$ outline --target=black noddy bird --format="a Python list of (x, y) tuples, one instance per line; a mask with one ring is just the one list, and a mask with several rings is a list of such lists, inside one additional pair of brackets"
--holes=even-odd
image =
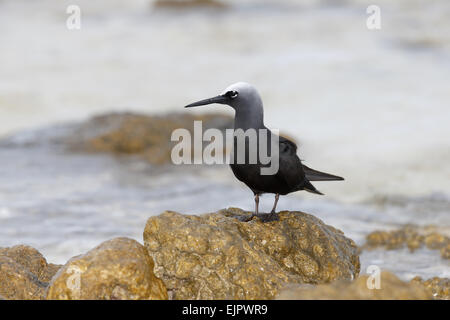
[[(310, 168), (303, 164), (297, 155), (297, 145), (285, 137), (277, 136), (279, 145), (278, 151), (279, 157), (277, 173), (268, 175), (261, 173), (261, 168), (268, 165), (263, 165), (258, 157), (256, 163), (249, 163), (249, 149), (248, 140), (245, 141), (245, 163), (233, 161), (230, 166), (236, 178), (248, 186), (254, 194), (255, 206), (255, 212), (246, 221), (250, 221), (255, 215), (263, 221), (278, 220), (278, 214), (275, 212), (279, 196), (302, 190), (321, 195), (324, 195), (314, 187), (310, 181), (322, 181), (345, 180), (341, 177), (318, 171)], [(238, 82), (225, 89), (220, 95), (188, 104), (185, 108), (200, 106), (217, 103), (230, 106), (235, 110), (234, 127), (235, 132), (239, 129), (246, 131), (250, 129), (258, 130), (263, 129), (268, 132), (269, 138), (274, 135), (264, 124), (263, 117), (263, 104), (260, 95), (254, 86), (244, 82)], [(264, 193), (275, 193), (275, 201), (270, 214), (259, 214), (259, 196)], [(236, 158), (237, 140), (234, 136), (233, 152)], [(261, 145), (257, 143), (256, 151)]]

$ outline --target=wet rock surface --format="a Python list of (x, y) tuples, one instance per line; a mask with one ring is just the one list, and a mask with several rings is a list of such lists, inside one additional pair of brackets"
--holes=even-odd
[(382, 272), (380, 280), (380, 289), (376, 289), (372, 280), (366, 275), (360, 277), (353, 281), (337, 281), (330, 284), (324, 284), (315, 286), (301, 285), (291, 285), (281, 291), (277, 298), (280, 300), (375, 300), (429, 300), (433, 297), (430, 291), (421, 284), (414, 282), (404, 282), (389, 272)]
[(365, 249), (371, 249), (379, 247), (382, 247), (388, 250), (397, 249), (407, 246), (411, 252), (424, 246), (432, 250), (439, 250), (443, 259), (450, 259), (450, 238), (435, 231), (431, 228), (421, 228), (417, 226), (407, 225), (397, 230), (389, 231), (375, 231), (366, 236), (366, 240)]
[(256, 218), (248, 222), (241, 222), (237, 218), (250, 213), (235, 208), (231, 208), (214, 213), (199, 216), (185, 215), (174, 212), (165, 212), (160, 215), (148, 219), (144, 233), (144, 243), (155, 262), (155, 274), (163, 280), (172, 299), (270, 299), (276, 296), (280, 288), (289, 283), (324, 283), (339, 279), (351, 280), (358, 275), (360, 267), (356, 244), (344, 236), (341, 231), (325, 224), (314, 216), (300, 212), (279, 212), (280, 220), (263, 223)]
[(172, 147), (179, 141), (171, 142), (171, 135), (174, 130), (180, 128), (184, 128), (193, 134), (193, 129), (194, 121), (202, 121), (202, 129), (204, 131), (210, 128), (215, 128), (224, 132), (228, 128), (233, 128), (233, 118), (219, 114), (211, 114), (194, 116), (186, 113), (173, 113), (165, 115), (152, 116), (132, 113), (113, 113), (98, 116), (93, 118), (82, 124), (72, 133), (70, 137), (66, 137), (66, 142), (73, 150), (95, 152), (105, 152), (119, 155), (122, 154), (129, 154), (140, 155), (149, 162), (153, 164), (166, 164), (171, 163), (171, 153)]
[(31, 300), (44, 299), (45, 291), (51, 278), (61, 266), (53, 264), (48, 264), (46, 260), (39, 251), (29, 246), (21, 245), (8, 248), (0, 248), (0, 295), (6, 299)]
[(48, 289), (47, 299), (163, 299), (167, 299), (167, 291), (162, 281), (154, 276), (153, 269), (153, 262), (146, 249), (136, 241), (128, 238), (115, 238), (99, 245), (85, 254), (74, 257), (65, 264), (52, 279)]

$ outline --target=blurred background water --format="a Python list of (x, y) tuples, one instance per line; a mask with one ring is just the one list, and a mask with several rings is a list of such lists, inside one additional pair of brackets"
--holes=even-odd
[[(0, 144), (0, 247), (23, 243), (35, 246), (52, 262), (61, 263), (113, 236), (129, 236), (142, 241), (142, 232), (146, 219), (167, 209), (188, 213), (202, 213), (230, 206), (253, 210), (252, 194), (236, 181), (228, 168), (200, 166), (161, 171), (136, 158), (73, 154), (45, 141), (65, 130), (65, 123), (83, 121), (98, 113), (116, 111), (134, 111), (158, 114), (181, 109), (187, 103), (215, 95), (231, 83), (245, 80), (259, 88), (264, 102), (266, 125), (295, 137), (300, 145), (300, 157), (311, 167), (344, 176), (345, 182), (316, 183), (326, 197), (296, 193), (280, 199), (279, 208), (309, 212), (339, 228), (361, 245), (369, 232), (378, 229), (391, 229), (404, 224), (437, 225), (445, 235), (450, 232), (450, 19), (450, 1), (400, 0), (292, 1), (241, 1), (223, 0), (224, 8), (170, 7), (155, 6), (152, 1), (136, 0), (56, 1), (0, 0), (0, 135), (4, 142)], [(436, 252), (424, 249), (411, 255), (407, 250), (362, 252), (363, 272), (368, 264), (377, 264), (407, 279), (415, 275), (450, 277), (450, 265)], [(381, 30), (368, 30), (366, 9), (371, 3), (381, 7)], [(66, 7), (73, 3), (81, 8), (81, 30), (68, 30)], [(191, 112), (221, 112), (232, 116), (232, 111), (220, 105)], [(273, 198), (266, 195), (261, 205), (269, 210)]]

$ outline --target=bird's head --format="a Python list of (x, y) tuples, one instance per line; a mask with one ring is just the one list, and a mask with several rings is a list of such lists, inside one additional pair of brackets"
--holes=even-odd
[(237, 82), (227, 87), (220, 95), (210, 98), (198, 101), (185, 106), (185, 108), (193, 107), (211, 104), (215, 103), (228, 105), (237, 110), (249, 106), (253, 105), (257, 103), (262, 105), (261, 99), (259, 94), (255, 87), (248, 83), (244, 82)]

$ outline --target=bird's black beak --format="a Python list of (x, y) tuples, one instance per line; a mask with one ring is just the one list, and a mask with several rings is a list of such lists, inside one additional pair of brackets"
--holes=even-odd
[(220, 95), (218, 96), (198, 101), (185, 106), (185, 108), (187, 108), (205, 105), (216, 103), (220, 104), (224, 104), (228, 101), (228, 97), (224, 95)]

